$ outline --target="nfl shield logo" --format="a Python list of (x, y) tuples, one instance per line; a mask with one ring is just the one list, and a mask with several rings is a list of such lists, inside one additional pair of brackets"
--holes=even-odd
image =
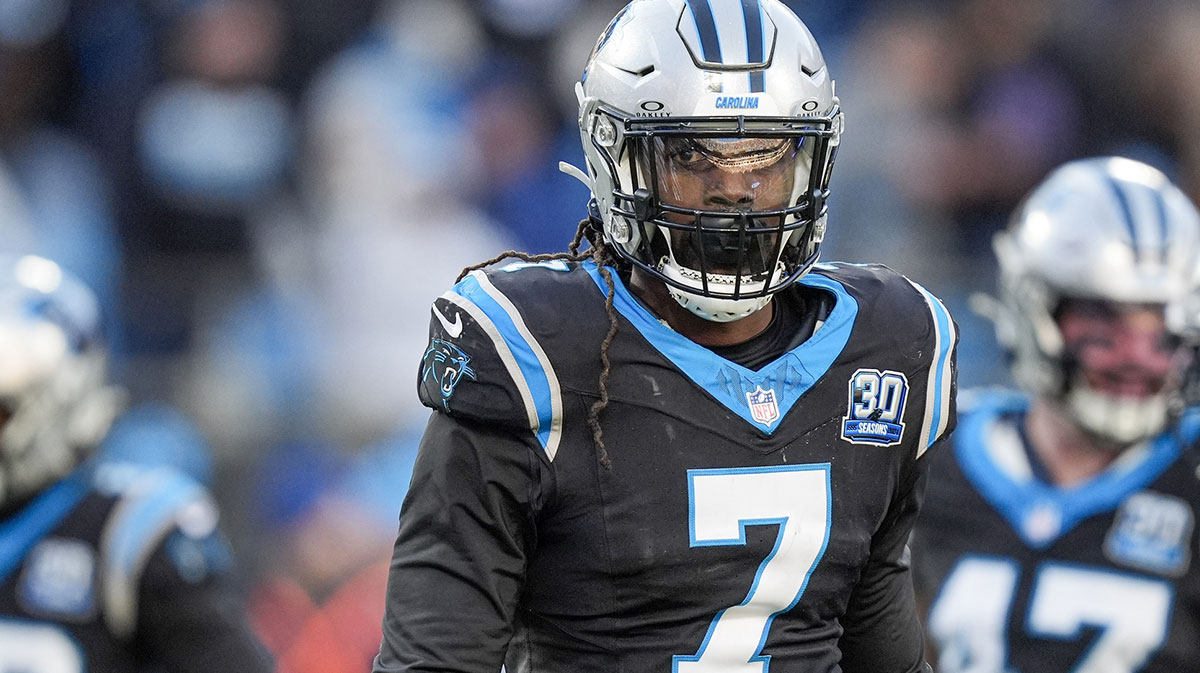
[(778, 420), (780, 415), (774, 389), (764, 389), (758, 385), (755, 391), (746, 393), (747, 400), (754, 420), (768, 427)]

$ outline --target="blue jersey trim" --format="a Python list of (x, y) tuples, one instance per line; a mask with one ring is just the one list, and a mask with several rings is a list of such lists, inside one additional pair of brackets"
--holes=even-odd
[(129, 577), (134, 577), (147, 551), (146, 544), (157, 544), (162, 537), (164, 526), (172, 525), (174, 517), (184, 506), (206, 496), (203, 487), (186, 475), (172, 471), (162, 471), (154, 487), (149, 493), (136, 495), (136, 505), (124, 515), (111, 532), (111, 542), (109, 546), (113, 568), (118, 569)]
[[(1170, 467), (1181, 454), (1180, 432), (1167, 432), (1151, 440), (1150, 450), (1139, 464), (1119, 470), (1107, 470), (1078, 486), (1062, 488), (1034, 479), (1019, 483), (993, 462), (986, 449), (988, 428), (1003, 415), (1015, 414), (1023, 418), (1030, 402), (1024, 397), (1000, 392), (981, 398), (977, 406), (961, 414), (958, 428), (954, 435), (955, 454), (964, 474), (974, 487), (1011, 526), (1028, 547), (1041, 550), (1063, 536), (1084, 520), (1094, 515), (1114, 510), (1128, 496), (1145, 488)], [(1047, 505), (1054, 506), (1061, 515), (1061, 523), (1057, 533), (1044, 539), (1036, 539), (1028, 535), (1024, 524), (1038, 509)]]
[[(754, 419), (746, 395), (760, 388), (774, 391), (781, 419), (830, 368), (842, 352), (850, 338), (858, 312), (858, 304), (841, 283), (814, 271), (801, 278), (797, 283), (831, 292), (837, 298), (833, 309), (820, 329), (806, 341), (758, 371), (743, 367), (686, 338), (660, 322), (637, 300), (613, 270), (611, 274), (615, 287), (614, 306), (642, 335), (649, 343), (697, 385), (732, 412), (761, 432), (772, 434), (782, 423), (774, 423), (766, 427)], [(602, 292), (607, 292), (607, 286), (595, 263), (589, 260), (582, 264)], [(729, 371), (738, 379), (732, 385), (727, 378)]]
[(80, 468), (39, 496), (17, 513), (7, 519), (0, 527), (0, 582), (6, 581), (13, 570), (18, 567), (31, 548), (66, 517), (83, 499), (89, 491), (90, 467), (86, 466)]
[(687, 5), (691, 12), (700, 39), (705, 61), (711, 63), (723, 63), (723, 60), (717, 28), (712, 11), (709, 0), (687, 0)]
[(554, 419), (551, 386), (546, 372), (533, 347), (520, 333), (514, 317), (489, 294), (481, 286), (476, 278), (468, 276), (454, 286), (453, 291), (474, 304), (491, 320), (509, 348), (528, 386), (538, 418), (537, 438), (544, 449), (549, 444)]
[(1167, 264), (1168, 244), (1168, 226), (1165, 200), (1161, 190), (1150, 188), (1154, 200), (1159, 223), (1160, 233), (1160, 260), (1162, 264)]
[(924, 288), (918, 284), (912, 284), (923, 294), (935, 318), (935, 325), (938, 335), (939, 351), (933, 365), (936, 373), (934, 383), (934, 389), (936, 393), (932, 398), (932, 418), (928, 435), (925, 439), (927, 449), (938, 439), (938, 434), (941, 428), (943, 390), (950, 382), (946, 380), (946, 362), (955, 344), (956, 339), (951, 328), (952, 323), (950, 315), (941, 302)]

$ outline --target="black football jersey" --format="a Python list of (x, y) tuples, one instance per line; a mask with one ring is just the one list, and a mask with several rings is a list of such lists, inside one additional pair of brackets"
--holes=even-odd
[(952, 448), (935, 457), (927, 499), (912, 539), (914, 574), (920, 594), (931, 602), (925, 625), (938, 651), (937, 668), (943, 673), (1177, 673), (1200, 670), (1200, 568), (1192, 565), (1198, 544), (1193, 520), (1200, 503), (1200, 484), (1193, 444), (1200, 428), (1196, 416), (1187, 416), (1179, 426), (1143, 445), (1127, 450), (1107, 469), (1084, 483), (1065, 489), (1049, 484), (1032, 458), (1022, 428), (1029, 400), (1015, 392), (989, 391), (965, 402)]
[(95, 466), (88, 463), (0, 521), (0, 671), (15, 673), (131, 673), (145, 671), (212, 671), (265, 672), (272, 669), (269, 659), (246, 625), (244, 610), (226, 580), (229, 562), (228, 549), (218, 533), (216, 509), (204, 488), (171, 469), (112, 464)]
[(831, 313), (808, 340), (757, 371), (741, 367), (690, 341), (657, 320), (613, 273), (619, 329), (607, 352), (609, 402), (600, 417), (605, 455), (601, 455), (586, 418), (600, 394), (601, 344), (609, 329), (604, 280), (594, 263), (516, 263), (472, 273), (434, 303), (429, 345), (418, 374), (421, 399), (433, 409), (400, 519), (377, 671), (463, 671), (495, 673), (503, 660), (509, 673), (575, 672), (901, 672), (925, 670), (905, 546), (923, 492), (924, 452), (953, 428), (955, 325), (939, 300), (883, 266), (821, 265), (799, 282), (835, 298)]

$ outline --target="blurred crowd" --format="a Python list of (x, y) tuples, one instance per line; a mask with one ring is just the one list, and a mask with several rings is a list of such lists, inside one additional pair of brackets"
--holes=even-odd
[[(366, 670), (360, 651), (374, 651), (379, 620), (382, 590), (395, 524), (425, 415), (413, 391), (433, 299), (451, 285), (461, 267), (511, 248), (540, 253), (564, 249), (586, 209), (587, 190), (556, 168), (561, 159), (582, 166), (572, 87), (594, 42), (621, 0), (0, 0), (0, 249), (35, 252), (56, 260), (94, 287), (106, 307), (115, 378), (130, 391), (131, 406), (105, 449), (126, 458), (178, 464), (215, 490), (253, 590), (256, 625), (286, 670)], [(1200, 199), (1200, 18), (1200, 4), (1149, 0), (794, 0), (788, 2), (819, 39), (837, 82), (848, 127), (834, 173), (825, 259), (886, 262), (944, 297), (961, 325), (960, 380), (965, 387), (1001, 381), (1005, 369), (985, 322), (967, 308), (970, 294), (994, 285), (990, 241), (1022, 194), (1064, 159), (1117, 153), (1154, 164)]]

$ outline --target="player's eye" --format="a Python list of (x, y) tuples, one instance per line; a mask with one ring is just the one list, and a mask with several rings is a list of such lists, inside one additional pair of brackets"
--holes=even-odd
[(674, 152), (671, 156), (672, 161), (680, 166), (691, 170), (695, 170), (708, 163), (703, 153), (693, 148), (683, 148)]
[(1087, 348), (1093, 348), (1110, 349), (1115, 346), (1115, 341), (1110, 334), (1098, 333), (1086, 333), (1079, 336), (1074, 339), (1072, 345), (1076, 350), (1081, 350)]

